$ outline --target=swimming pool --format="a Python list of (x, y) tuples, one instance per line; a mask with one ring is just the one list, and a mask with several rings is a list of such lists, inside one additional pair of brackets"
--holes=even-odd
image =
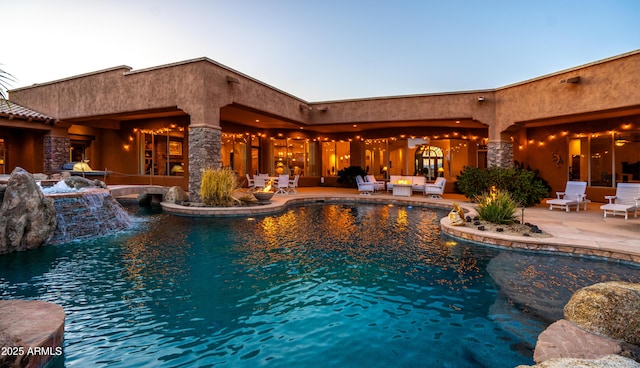
[(635, 266), (567, 256), (517, 252), (455, 241), (441, 236), (437, 222), (446, 212), (399, 206), (332, 204), (316, 204), (293, 208), (279, 215), (255, 218), (207, 219), (182, 218), (159, 214), (144, 214), (135, 207), (136, 227), (131, 231), (93, 241), (70, 243), (0, 257), (0, 294), (3, 299), (37, 299), (57, 303), (68, 313), (65, 328), (65, 355), (55, 363), (69, 367), (210, 367), (217, 366), (330, 367), (427, 366), (454, 367), (508, 367), (532, 363), (532, 350), (538, 335), (559, 313), (573, 291), (580, 287), (607, 280), (640, 281), (640, 269)]

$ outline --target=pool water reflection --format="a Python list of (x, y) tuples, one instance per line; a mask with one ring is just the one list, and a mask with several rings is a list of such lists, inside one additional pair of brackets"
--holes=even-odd
[(634, 266), (565, 256), (517, 252), (452, 241), (441, 236), (438, 224), (445, 212), (397, 206), (320, 204), (294, 208), (280, 215), (248, 219), (197, 219), (138, 213), (135, 230), (94, 241), (65, 244), (0, 257), (0, 294), (4, 299), (25, 298), (45, 300), (62, 305), (66, 309), (65, 355), (57, 365), (106, 367), (253, 366), (311, 367), (318, 366), (373, 366), (511, 367), (521, 364), (532, 364), (532, 350), (538, 334), (557, 317), (572, 292), (580, 287), (607, 280), (640, 281), (640, 269)]

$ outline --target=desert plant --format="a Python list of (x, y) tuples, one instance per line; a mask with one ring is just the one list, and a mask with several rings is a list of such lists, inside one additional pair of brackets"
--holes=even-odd
[(358, 176), (365, 176), (366, 174), (365, 170), (359, 166), (351, 166), (338, 171), (338, 175), (337, 182), (344, 186), (351, 187), (357, 187), (356, 178)]
[(232, 195), (237, 187), (237, 182), (235, 173), (228, 169), (216, 169), (208, 168), (203, 170), (200, 191), (201, 198), (206, 205), (211, 206), (233, 206), (237, 201)]
[(508, 168), (493, 167), (488, 169), (480, 169), (473, 167), (465, 167), (458, 177), (457, 175), (456, 188), (467, 197), (471, 199), (476, 199), (481, 194), (490, 191), (493, 186), (500, 190), (509, 192), (513, 200), (520, 204), (528, 207), (538, 203), (547, 196), (549, 192), (549, 188), (545, 181), (541, 179), (536, 171), (515, 166)]
[(476, 209), (479, 218), (482, 220), (498, 224), (508, 224), (513, 223), (515, 217), (515, 213), (518, 207), (518, 203), (513, 199), (508, 191), (497, 189), (496, 187), (492, 187), (488, 193), (486, 192), (479, 196), (476, 200), (477, 204)]

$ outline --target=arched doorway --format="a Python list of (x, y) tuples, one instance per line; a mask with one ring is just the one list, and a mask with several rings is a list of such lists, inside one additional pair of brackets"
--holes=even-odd
[(437, 146), (425, 145), (421, 145), (416, 149), (415, 158), (415, 171), (417, 175), (425, 175), (429, 180), (433, 180), (439, 176), (444, 176), (444, 170), (443, 166), (444, 160), (443, 150)]

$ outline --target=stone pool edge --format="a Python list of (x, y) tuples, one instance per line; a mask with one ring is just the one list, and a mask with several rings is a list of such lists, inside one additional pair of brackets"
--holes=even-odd
[(452, 226), (447, 217), (440, 219), (440, 226), (443, 233), (455, 238), (491, 246), (522, 250), (527, 250), (543, 252), (553, 252), (564, 253), (577, 256), (603, 258), (611, 261), (615, 260), (640, 264), (640, 254), (618, 249), (610, 248), (605, 245), (591, 244), (587, 242), (577, 242), (573, 244), (558, 239), (554, 237), (548, 238), (538, 238), (508, 235), (484, 231), (464, 226)]
[(0, 359), (6, 364), (30, 368), (36, 368), (47, 367), (54, 358), (63, 354), (64, 332), (64, 327), (66, 315), (64, 309), (57, 304), (36, 300), (4, 300), (0, 301), (0, 332), (6, 334), (4, 338), (10, 340), (7, 345), (3, 344)]
[(423, 207), (444, 210), (450, 210), (452, 206), (448, 203), (439, 203), (434, 201), (428, 202), (423, 201), (418, 202), (407, 199), (371, 196), (343, 196), (330, 195), (326, 196), (315, 196), (288, 198), (281, 197), (274, 199), (268, 204), (253, 206), (223, 207), (198, 207), (184, 206), (168, 202), (161, 202), (160, 204), (164, 212), (173, 215), (191, 217), (235, 217), (278, 214), (292, 207), (305, 204), (328, 203), (364, 203), (390, 205), (409, 205), (417, 207)]

